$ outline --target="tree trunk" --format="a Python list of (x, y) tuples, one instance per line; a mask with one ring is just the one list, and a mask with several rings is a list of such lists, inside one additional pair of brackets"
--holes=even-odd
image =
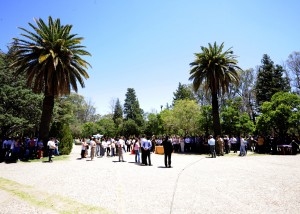
[(43, 106), (41, 119), (40, 123), (39, 134), (39, 139), (42, 139), (44, 144), (44, 148), (46, 148), (49, 137), (50, 124), (52, 117), (54, 105), (54, 96), (50, 95), (45, 95), (43, 102)]
[(213, 124), (214, 134), (215, 136), (220, 135), (221, 135), (221, 128), (219, 114), (218, 97), (216, 92), (212, 92), (212, 108)]

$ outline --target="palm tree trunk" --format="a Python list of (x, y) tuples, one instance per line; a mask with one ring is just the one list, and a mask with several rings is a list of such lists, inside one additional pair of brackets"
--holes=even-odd
[(50, 124), (52, 117), (54, 105), (54, 96), (50, 95), (45, 95), (43, 102), (43, 106), (41, 119), (39, 131), (39, 138), (42, 139), (45, 147), (43, 148), (46, 148), (49, 136)]
[(213, 124), (214, 134), (215, 136), (220, 135), (221, 135), (221, 129), (219, 113), (218, 98), (218, 96), (216, 92), (213, 92), (212, 95), (212, 108)]

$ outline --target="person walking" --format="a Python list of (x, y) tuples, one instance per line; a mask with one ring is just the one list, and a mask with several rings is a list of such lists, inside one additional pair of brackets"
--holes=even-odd
[(210, 153), (211, 151), (212, 158), (216, 158), (215, 145), (215, 140), (211, 134), (208, 139), (208, 144), (210, 148)]
[(169, 140), (169, 136), (166, 136), (162, 143), (163, 144), (164, 152), (164, 161), (166, 169), (167, 167), (171, 168), (171, 156), (173, 149), (173, 147), (171, 141)]
[(52, 162), (52, 158), (54, 149), (56, 148), (55, 143), (55, 139), (52, 137), (51, 137), (47, 144), (48, 145), (48, 149), (49, 153), (48, 152), (49, 158), (49, 162)]

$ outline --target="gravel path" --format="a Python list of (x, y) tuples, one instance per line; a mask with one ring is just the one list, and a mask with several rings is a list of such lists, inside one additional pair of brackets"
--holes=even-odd
[(35, 163), (0, 164), (0, 213), (141, 213), (145, 214), (150, 213), (161, 214), (174, 213), (282, 213), (299, 213), (300, 207), (300, 155), (290, 156), (249, 155), (245, 157), (240, 157), (231, 155), (212, 159), (204, 155), (172, 154), (172, 168), (164, 168), (163, 155), (151, 154), (153, 166), (141, 166), (134, 163), (134, 156), (126, 153), (124, 158), (126, 162), (118, 162), (118, 157), (95, 158), (92, 162), (87, 159), (79, 159), (80, 153), (80, 146), (75, 146), (70, 156), (70, 160), (60, 161), (53, 159), (53, 163), (33, 162)]

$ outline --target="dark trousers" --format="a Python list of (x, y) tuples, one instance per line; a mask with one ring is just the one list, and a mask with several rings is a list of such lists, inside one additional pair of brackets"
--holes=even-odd
[(237, 145), (238, 147), (237, 143), (233, 143), (235, 144), (232, 144), (232, 148), (235, 154), (236, 152), (237, 154)]
[(151, 165), (151, 159), (150, 154), (150, 150), (149, 149), (144, 151), (145, 155), (145, 159), (144, 162), (145, 160), (145, 165), (147, 165), (147, 157), (148, 159), (148, 164)]
[(212, 157), (212, 158), (216, 158), (215, 145), (210, 145), (210, 150)]
[(84, 158), (85, 156), (85, 150), (81, 150), (81, 158)]
[(142, 162), (142, 164), (146, 164), (146, 156), (144, 148), (142, 146), (141, 150), (141, 154), (142, 158), (141, 156)]
[(49, 158), (49, 162), (52, 162), (53, 149), (49, 149), (49, 154), (48, 152)]
[(171, 164), (171, 154), (173, 153), (165, 153), (164, 156), (165, 167), (169, 166), (170, 168)]

